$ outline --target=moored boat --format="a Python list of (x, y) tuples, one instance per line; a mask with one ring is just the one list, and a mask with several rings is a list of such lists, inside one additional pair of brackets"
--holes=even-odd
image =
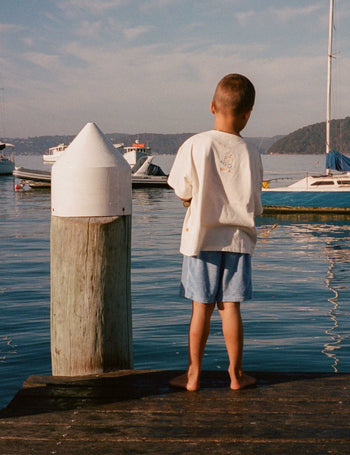
[(321, 175), (307, 175), (300, 180), (287, 186), (279, 187), (270, 187), (267, 182), (262, 191), (262, 200), (265, 211), (271, 210), (282, 211), (345, 211), (350, 213), (350, 158), (330, 148), (331, 93), (332, 69), (332, 60), (334, 56), (332, 47), (333, 43), (334, 0), (330, 0), (329, 17), (328, 60), (326, 130), (325, 138), (326, 152), (326, 172)]
[(54, 147), (52, 147), (48, 149), (48, 153), (43, 155), (43, 160), (46, 162), (54, 163), (61, 155), (66, 149), (68, 146), (67, 144), (62, 143)]
[(22, 167), (18, 167), (16, 166), (13, 172), (13, 176), (21, 180), (22, 185), (26, 184), (34, 188), (38, 187), (42, 188), (51, 186), (51, 171), (37, 170), (30, 169)]
[[(131, 167), (132, 175), (132, 183), (133, 187), (148, 187), (152, 186), (163, 187), (168, 187), (167, 176), (158, 165), (152, 163), (154, 156), (150, 154), (151, 148), (140, 143), (137, 139), (132, 146), (124, 147), (124, 144), (113, 144), (116, 150), (122, 148), (126, 151), (122, 156), (124, 157)], [(42, 187), (51, 187), (51, 171), (46, 171), (29, 169), (22, 167), (16, 167), (12, 174), (23, 182), (21, 184), (26, 184), (33, 188)], [(64, 144), (60, 144), (59, 146), (49, 149), (49, 154), (43, 156), (50, 157), (53, 164), (59, 156), (69, 147)], [(50, 161), (49, 157), (46, 161)]]
[[(15, 162), (12, 153), (11, 156), (7, 156), (3, 153), (1, 153), (0, 156), (0, 175), (11, 175), (15, 167)], [(2, 152), (7, 147), (15, 147), (11, 144), (0, 142), (0, 151)]]
[(147, 146), (143, 143), (140, 143), (139, 140), (135, 140), (135, 142), (130, 146), (124, 146), (123, 149), (124, 151), (123, 156), (130, 165), (131, 167), (135, 166), (138, 161), (142, 158), (144, 158), (151, 155), (151, 147)]
[[(142, 143), (139, 142), (139, 140), (135, 140), (135, 142), (130, 146), (124, 146), (124, 143), (113, 144), (116, 150), (121, 151), (123, 156), (132, 168), (141, 158), (149, 156), (151, 153), (151, 148)], [(47, 153), (43, 155), (43, 160), (46, 162), (55, 163), (64, 151), (68, 148), (67, 144), (62, 143), (54, 147), (49, 148)]]
[[(310, 211), (323, 213), (327, 212), (350, 213), (350, 171), (342, 171), (344, 172), (327, 173), (320, 175), (307, 175), (303, 178), (285, 187), (279, 187), (263, 188), (262, 193), (262, 201), (264, 208), (264, 212), (272, 211), (285, 212), (305, 212)], [(332, 156), (333, 152), (330, 153), (327, 158)]]
[[(134, 173), (132, 173), (132, 187), (168, 187), (167, 177), (160, 168), (160, 167), (151, 163), (153, 156), (147, 158)], [(51, 187), (51, 169), (47, 171), (45, 170), (35, 170), (22, 167), (15, 167), (13, 174), (16, 178), (20, 179), (22, 184), (26, 184), (32, 188), (47, 188)], [(160, 172), (156, 170), (157, 168), (161, 171)]]

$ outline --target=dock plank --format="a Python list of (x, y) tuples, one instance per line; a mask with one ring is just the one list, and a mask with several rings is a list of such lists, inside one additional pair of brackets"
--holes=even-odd
[(40, 454), (121, 454), (125, 453), (202, 454), (207, 450), (217, 454), (323, 454), (350, 454), (350, 374), (312, 373), (254, 373), (259, 380), (257, 387), (240, 391), (229, 391), (227, 374), (222, 372), (203, 372), (202, 389), (198, 392), (191, 393), (169, 387), (168, 380), (179, 372), (171, 371), (138, 371), (132, 370), (85, 377), (73, 378), (42, 376), (31, 376), (6, 409), (0, 411), (0, 453), (5, 455)]

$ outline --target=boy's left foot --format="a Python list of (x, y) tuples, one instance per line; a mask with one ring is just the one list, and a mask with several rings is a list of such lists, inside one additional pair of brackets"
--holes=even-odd
[(231, 383), (230, 388), (233, 390), (239, 390), (245, 388), (251, 387), (256, 385), (257, 381), (254, 377), (247, 375), (243, 373), (242, 375), (237, 378), (235, 378), (231, 379)]
[(186, 373), (184, 374), (176, 377), (170, 380), (169, 383), (172, 387), (180, 388), (184, 389), (188, 391), (198, 391), (200, 387), (198, 382), (196, 381), (191, 382), (188, 378), (188, 374)]

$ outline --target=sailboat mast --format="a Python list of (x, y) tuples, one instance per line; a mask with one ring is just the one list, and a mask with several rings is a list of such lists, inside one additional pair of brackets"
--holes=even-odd
[(333, 13), (334, 7), (334, 0), (330, 0), (329, 19), (329, 29), (328, 52), (328, 60), (327, 83), (327, 104), (326, 127), (326, 153), (330, 153), (330, 129), (331, 107), (331, 93), (332, 71), (332, 60), (333, 56), (332, 55), (333, 29), (334, 11)]

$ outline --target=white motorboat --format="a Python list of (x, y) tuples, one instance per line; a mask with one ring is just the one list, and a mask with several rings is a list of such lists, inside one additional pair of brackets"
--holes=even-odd
[(330, 149), (331, 92), (332, 72), (332, 59), (334, 58), (332, 46), (333, 38), (334, 0), (330, 0), (329, 21), (328, 57), (327, 98), (326, 133), (326, 172), (321, 175), (307, 175), (300, 180), (287, 186), (279, 187), (270, 187), (267, 181), (265, 184), (262, 193), (262, 200), (265, 210), (273, 209), (298, 210), (338, 211), (350, 213), (350, 157), (341, 154), (335, 151)]
[[(7, 156), (3, 153), (1, 153), (0, 156), (0, 175), (11, 175), (15, 167), (15, 163), (14, 161), (13, 154), (12, 152), (11, 156)], [(4, 151), (6, 147), (15, 147), (11, 144), (0, 142), (0, 151), (2, 152)]]
[(151, 153), (151, 147), (139, 142), (139, 140), (135, 140), (132, 146), (124, 146), (124, 144), (113, 144), (116, 149), (123, 147), (124, 152), (123, 156), (130, 166), (131, 166), (133, 177), (144, 178), (142, 177), (150, 176), (167, 177), (160, 167), (152, 163), (154, 157)]
[[(139, 142), (139, 140), (135, 140), (132, 146), (128, 146), (124, 147), (124, 143), (113, 144), (116, 150), (123, 149), (121, 152), (126, 160), (132, 168), (139, 160), (139, 159), (150, 155), (151, 151), (151, 148)], [(54, 163), (69, 146), (63, 143), (53, 147), (49, 148), (48, 153), (43, 155), (43, 161), (48, 162)]]
[[(139, 140), (135, 140), (135, 142), (130, 146), (123, 147), (124, 151), (123, 156), (130, 165), (131, 167), (135, 166), (138, 161), (142, 158), (144, 158), (150, 155), (151, 153), (151, 148), (142, 143), (139, 142)], [(114, 146), (116, 147), (115, 143)]]
[(132, 187), (141, 186), (161, 186), (168, 187), (167, 179), (168, 177), (162, 170), (159, 166), (152, 163), (153, 157), (152, 155), (149, 156), (141, 157), (137, 162), (132, 168)]
[(43, 155), (43, 160), (46, 162), (54, 163), (61, 155), (66, 149), (69, 146), (63, 143), (53, 147), (52, 147), (48, 149), (48, 153)]

